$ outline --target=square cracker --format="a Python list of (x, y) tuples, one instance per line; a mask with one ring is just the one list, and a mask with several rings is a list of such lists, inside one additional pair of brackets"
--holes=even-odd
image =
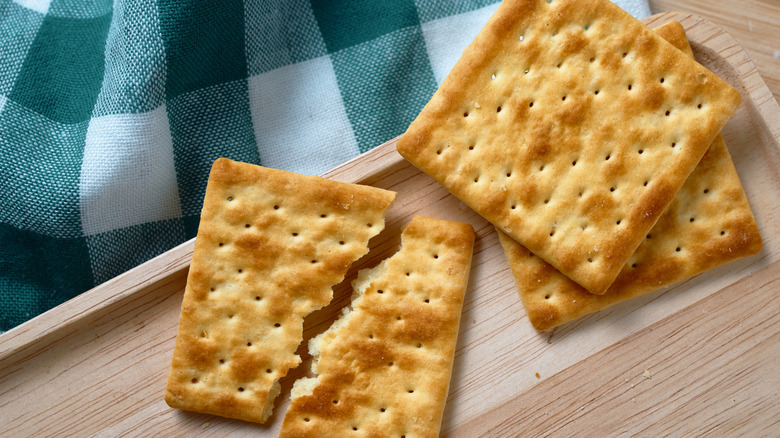
[[(499, 231), (499, 237), (504, 248), (522, 300), (532, 325), (539, 330), (547, 330), (587, 314), (601, 310), (609, 306), (686, 279), (706, 270), (735, 259), (759, 253), (762, 245), (758, 229), (736, 171), (722, 136), (718, 136), (668, 208), (624, 267), (613, 285), (602, 295), (591, 294), (530, 252), (518, 243)], [(669, 22), (655, 31), (692, 57), (682, 26), (676, 22)]]
[(278, 380), (301, 361), (295, 352), (302, 339), (303, 317), (332, 300), (332, 286), (342, 281), (351, 263), (366, 253), (368, 240), (384, 228), (384, 213), (394, 199), (396, 193), (375, 188), (344, 183), (241, 163), (222, 158), (212, 165), (184, 296), (175, 348), (164, 399), (172, 407), (257, 422), (264, 422), (270, 414), (279, 389)]
[(591, 292), (602, 295), (672, 199), (740, 102), (739, 93), (608, 0), (505, 0), (468, 48), (433, 97), (397, 144), (399, 153), (434, 178), (474, 210)]
[(291, 403), (281, 430), (280, 437), (344, 437), (357, 432), (361, 436), (438, 437), (449, 384), (464, 295), (468, 281), (475, 233), (469, 224), (416, 216), (403, 231), (400, 251), (373, 269), (360, 272), (356, 280), (351, 312), (348, 308), (329, 330), (311, 340), (309, 348), (315, 360), (312, 369), (319, 377), (301, 379), (293, 386)]

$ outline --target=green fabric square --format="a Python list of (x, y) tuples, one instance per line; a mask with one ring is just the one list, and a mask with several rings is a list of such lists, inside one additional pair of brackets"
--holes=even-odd
[(186, 216), (182, 217), (184, 225), (186, 238), (187, 240), (196, 236), (199, 225), (200, 218), (200, 214), (195, 214)]
[(166, 96), (170, 98), (205, 87), (238, 79), (246, 78), (247, 72), (245, 49), (244, 9), (242, 2), (220, 2), (208, 0), (164, 1), (159, 3), (160, 26), (165, 48), (167, 64)]
[(311, 4), (329, 53), (335, 52), (373, 39), (406, 27), (419, 25), (419, 21), (413, 0), (388, 1), (384, 0), (354, 0), (350, 1), (336, 0), (313, 0)]
[(7, 96), (10, 92), (28, 51), (43, 20), (44, 15), (19, 5), (10, 0), (0, 0), (0, 95)]
[(75, 123), (88, 120), (92, 111), (103, 80), (105, 42), (112, 14), (85, 19), (64, 18), (46, 15), (27, 55), (9, 98), (27, 107), (56, 121), (64, 123)]
[(172, 248), (185, 240), (184, 226), (181, 219), (171, 219), (124, 228), (86, 237), (92, 268), (96, 283), (102, 283)]
[(0, 223), (0, 290), (0, 331), (5, 331), (54, 307), (91, 288), (94, 284), (89, 262), (89, 256), (84, 238), (55, 238), (28, 231), (20, 230), (9, 225)]
[(438, 88), (430, 66), (421, 29), (417, 27), (404, 29), (331, 55), (339, 86), (361, 153), (366, 151), (404, 132)]
[(246, 80), (239, 80), (188, 93), (171, 100), (166, 107), (170, 124), (182, 214), (187, 215), (200, 213), (208, 176), (212, 164), (218, 157), (225, 157), (244, 162), (259, 163), (259, 156), (256, 144), (249, 106), (248, 87)]
[[(254, 75), (272, 70), (287, 65), (304, 61), (325, 55), (327, 52), (309, 1), (305, 0), (246, 0), (245, 4), (246, 18), (246, 49), (249, 74)], [(292, 27), (290, 23), (297, 23)]]
[(82, 233), (78, 196), (78, 187), (88, 122), (67, 125), (54, 122), (8, 99), (0, 116), (0, 170), (0, 186), (2, 190), (0, 198), (0, 221), (18, 228), (56, 237), (80, 237)]

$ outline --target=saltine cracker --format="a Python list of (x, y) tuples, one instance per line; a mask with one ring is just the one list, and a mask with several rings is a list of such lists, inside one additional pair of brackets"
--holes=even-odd
[(474, 210), (594, 294), (603, 294), (670, 202), (740, 102), (740, 94), (714, 74), (691, 59), (608, 0), (505, 0), (467, 49), (432, 98), (396, 145), (402, 156), (435, 179)]
[(263, 423), (270, 414), (280, 389), (278, 380), (301, 362), (295, 352), (302, 339), (303, 317), (332, 301), (332, 286), (342, 281), (351, 263), (368, 251), (368, 240), (384, 228), (384, 213), (395, 198), (396, 193), (376, 188), (344, 183), (236, 162), (222, 158), (212, 165), (184, 296), (174, 354), (164, 398), (171, 407)]

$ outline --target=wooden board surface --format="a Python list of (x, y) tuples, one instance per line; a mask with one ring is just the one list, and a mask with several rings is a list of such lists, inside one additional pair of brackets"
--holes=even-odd
[[(325, 330), (350, 299), (349, 283), (359, 269), (370, 267), (396, 252), (401, 227), (416, 213), (470, 222), (478, 233), (470, 282), (460, 330), (451, 387), (443, 421), (442, 435), (455, 437), (538, 435), (659, 435), (663, 434), (770, 435), (780, 430), (780, 276), (780, 108), (740, 46), (719, 28), (694, 16), (665, 14), (646, 20), (653, 28), (672, 18), (684, 23), (698, 60), (743, 92), (743, 104), (723, 132), (756, 216), (765, 244), (761, 254), (725, 265), (677, 285), (619, 305), (545, 333), (536, 332), (527, 320), (493, 228), (440, 186), (400, 158), (392, 141), (327, 173), (333, 179), (365, 183), (397, 191), (399, 196), (389, 215), (386, 230), (371, 241), (371, 252), (352, 267), (345, 283), (335, 288), (335, 302), (306, 319), (304, 334), (307, 339)], [(306, 374), (310, 364), (304, 347), (299, 350), (305, 362), (282, 380), (283, 391), (268, 426), (169, 409), (162, 397), (171, 357), (186, 274), (193, 247), (192, 240), (0, 336), (0, 436), (90, 435), (101, 436), (234, 436), (276, 436), (287, 405), (292, 381)]]
[(739, 43), (748, 55), (776, 99), (780, 100), (780, 1), (776, 0), (649, 0), (652, 12), (675, 11), (697, 15), (724, 29)]

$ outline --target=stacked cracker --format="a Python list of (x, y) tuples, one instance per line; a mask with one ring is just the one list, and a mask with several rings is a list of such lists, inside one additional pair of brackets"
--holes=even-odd
[[(711, 72), (607, 0), (506, 0), (465, 52), (437, 92), (398, 143), (399, 152), (497, 227), (524, 300), (536, 328), (546, 329), (618, 301), (682, 279), (713, 266), (760, 250), (760, 238), (731, 161), (718, 133), (740, 103), (739, 93)], [(714, 140), (716, 145), (703, 163), (709, 178), (696, 176), (685, 191), (680, 190)], [(660, 239), (650, 231), (680, 192), (677, 202), (658, 226), (672, 237)], [(676, 219), (681, 214), (692, 225), (682, 229)], [(576, 289), (579, 297), (558, 291)], [(714, 174), (729, 176), (716, 182)], [(717, 211), (728, 204), (727, 212)]]

